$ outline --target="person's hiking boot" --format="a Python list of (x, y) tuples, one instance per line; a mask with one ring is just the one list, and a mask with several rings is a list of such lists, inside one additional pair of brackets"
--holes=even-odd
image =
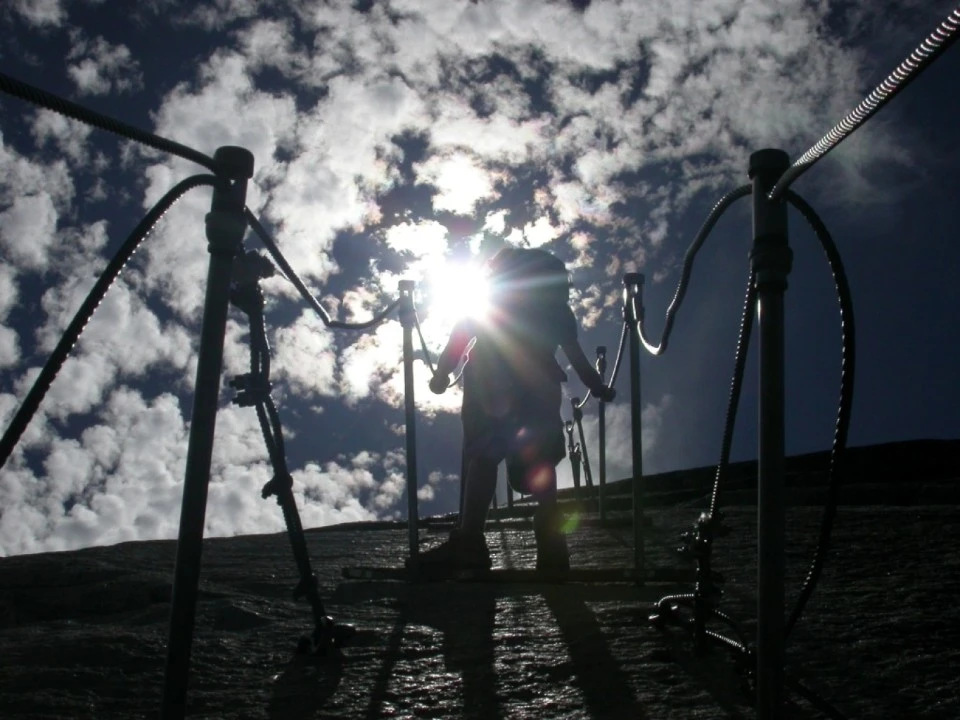
[(483, 533), (464, 533), (458, 529), (453, 529), (448, 540), (435, 547), (419, 554), (418, 559), (420, 571), (429, 577), (450, 577), (463, 572), (488, 571), (491, 567), (491, 559)]
[(537, 551), (536, 567), (537, 571), (554, 572), (566, 572), (570, 570), (569, 553), (565, 535), (561, 532), (562, 516), (556, 504), (540, 505), (534, 515), (534, 529)]

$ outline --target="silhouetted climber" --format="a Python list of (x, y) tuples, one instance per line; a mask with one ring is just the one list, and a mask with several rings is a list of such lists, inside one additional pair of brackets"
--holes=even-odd
[(495, 491), (498, 464), (506, 459), (510, 484), (519, 492), (532, 495), (539, 504), (534, 516), (538, 570), (561, 571), (569, 570), (569, 555), (557, 502), (556, 465), (565, 457), (560, 384), (568, 379), (554, 356), (559, 345), (582, 381), (595, 394), (610, 402), (615, 394), (589, 362), (577, 339), (578, 325), (569, 305), (569, 277), (563, 262), (545, 250), (503, 248), (489, 262), (490, 305), (483, 318), (467, 318), (457, 323), (440, 357), (429, 388), (438, 395), (447, 390), (450, 374), (475, 338), (463, 374), (463, 490), (459, 525), (446, 542), (420, 555), (420, 568), (429, 574), (490, 569), (491, 563), (483, 532), (487, 511)]

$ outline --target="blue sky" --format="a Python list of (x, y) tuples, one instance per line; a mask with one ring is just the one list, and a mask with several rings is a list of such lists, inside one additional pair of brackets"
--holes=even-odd
[[(455, 317), (454, 300), (438, 290), (452, 260), (471, 258), (484, 243), (542, 246), (562, 257), (572, 272), (584, 348), (617, 347), (621, 275), (634, 269), (647, 274), (645, 302), (651, 332), (658, 336), (685, 249), (714, 201), (746, 179), (747, 158), (754, 149), (780, 146), (795, 159), (870, 91), (955, 5), (945, 2), (850, 3), (756, 0), (659, 3), (404, 2), (347, 3), (153, 0), (128, 11), (98, 0), (16, 0), (0, 9), (0, 62), (5, 73), (207, 153), (227, 144), (246, 146), (257, 159), (247, 203), (271, 230), (286, 257), (334, 315), (362, 320), (394, 298), (400, 278), (422, 281), (419, 313), (428, 343), (438, 352)], [(203, 225), (210, 191), (199, 189), (166, 216), (102, 305), (10, 462), (0, 471), (0, 554), (7, 555), (176, 536), (206, 259)], [(850, 443), (960, 436), (960, 338), (951, 311), (960, 304), (960, 253), (952, 223), (957, 175), (958, 51), (952, 50), (856, 134), (795, 184), (830, 227), (847, 267), (857, 315), (859, 361)], [(3, 96), (0, 110), (0, 421), (6, 426), (47, 355), (105, 264), (145, 211), (174, 183), (200, 169)], [(394, 320), (367, 334), (327, 331), (280, 277), (265, 282), (277, 397), (305, 526), (403, 515), (401, 329)], [(665, 357), (643, 359), (645, 469), (650, 473), (709, 464), (717, 460), (750, 247), (750, 208), (745, 200), (723, 219), (699, 257)], [(791, 454), (826, 449), (831, 441), (838, 395), (840, 326), (829, 273), (813, 236), (793, 214), (790, 239), (796, 255), (787, 296), (787, 447)], [(281, 531), (280, 511), (258, 493), (271, 474), (253, 410), (231, 406), (223, 390), (207, 516), (207, 535)], [(448, 511), (456, 506), (459, 441), (458, 392), (431, 396), (424, 364), (417, 361), (417, 390), (421, 513)], [(620, 400), (608, 411), (610, 476), (629, 472), (627, 373), (620, 373)], [(755, 358), (750, 362), (734, 455), (755, 457)], [(246, 326), (238, 313), (228, 323), (225, 375), (246, 371)], [(585, 419), (588, 442), (596, 437), (595, 407)], [(561, 464), (561, 484), (571, 483), (567, 462)], [(572, 380), (568, 395), (585, 392)]]

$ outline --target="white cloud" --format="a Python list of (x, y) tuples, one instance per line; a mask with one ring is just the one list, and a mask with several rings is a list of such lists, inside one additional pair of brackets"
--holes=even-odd
[(244, 147), (254, 155), (256, 168), (269, 165), (277, 148), (291, 140), (297, 120), (293, 97), (274, 95), (255, 88), (249, 74), (250, 68), (245, 58), (235, 51), (223, 50), (216, 53), (199, 67), (197, 80), (190, 82), (181, 82), (166, 95), (156, 116), (156, 130), (164, 136), (174, 138), (210, 155), (218, 146), (229, 145)]
[(298, 115), (294, 157), (278, 176), (266, 214), (279, 225), (277, 237), (288, 260), (303, 275), (324, 280), (336, 267), (328, 255), (336, 231), (351, 227), (361, 227), (366, 220), (378, 214), (374, 193), (387, 188), (396, 177), (388, 161), (398, 159), (398, 150), (391, 140), (394, 136), (423, 122), (422, 107), (416, 94), (399, 79), (370, 78), (367, 83), (336, 77), (328, 84), (328, 95), (312, 111)]
[(312, 310), (303, 312), (294, 324), (278, 329), (275, 334), (273, 371), (272, 378), (288, 381), (293, 392), (310, 396), (334, 396), (336, 389), (335, 369), (336, 359), (333, 332), (327, 329)]
[(71, 34), (71, 49), (66, 59), (70, 62), (66, 72), (81, 94), (96, 95), (104, 95), (115, 91), (119, 93), (136, 91), (144, 86), (138, 62), (124, 44), (113, 45), (100, 36), (90, 40), (80, 30), (73, 30)]
[(415, 261), (425, 258), (436, 260), (441, 257), (447, 251), (447, 232), (445, 227), (439, 223), (433, 220), (429, 221), (400, 223), (387, 229), (385, 239), (387, 246), (401, 253), (409, 253)]
[(0, 264), (0, 322), (4, 321), (12, 307), (14, 307), (18, 299), (19, 293), (17, 282), (17, 274), (15, 269), (12, 265), (6, 264)]
[(506, 226), (505, 221), (506, 213), (505, 209), (491, 213), (488, 213), (486, 217), (483, 229), (496, 234), (503, 234)]
[(69, 119), (58, 113), (44, 109), (37, 111), (31, 130), (37, 146), (43, 148), (49, 140), (55, 144), (58, 150), (66, 155), (76, 163), (82, 163), (86, 161), (88, 140), (93, 128), (83, 123)]
[(0, 247), (14, 261), (27, 270), (43, 270), (47, 267), (49, 249), (56, 240), (56, 230), (60, 214), (69, 207), (74, 195), (73, 181), (65, 163), (61, 160), (46, 164), (27, 159), (5, 143), (0, 135)]
[(264, 65), (275, 67), (285, 67), (289, 65), (288, 60), (293, 53), (291, 23), (284, 20), (271, 19), (256, 21), (247, 26), (243, 27), (236, 33), (242, 48), (241, 52), (251, 66)]
[(516, 122), (507, 117), (495, 115), (487, 118), (478, 118), (472, 108), (455, 95), (439, 93), (433, 103), (434, 118), (430, 128), (432, 144), (440, 151), (468, 151), (479, 159), (505, 163), (519, 163), (540, 158), (545, 150), (544, 136), (549, 133), (549, 120), (539, 118)]
[(0, 368), (6, 368), (14, 366), (20, 359), (19, 339), (16, 331), (9, 327), (0, 324)]
[[(277, 148), (291, 139), (296, 119), (293, 98), (272, 95), (253, 89), (243, 58), (235, 53), (224, 51), (215, 55), (200, 68), (198, 86), (194, 89), (186, 82), (179, 84), (165, 97), (157, 114), (157, 132), (210, 154), (219, 146), (234, 145), (246, 148), (253, 153), (258, 176), (270, 178)], [(148, 262), (145, 273), (149, 289), (158, 291), (183, 317), (196, 318), (202, 301), (208, 258), (204, 236), (203, 218), (210, 209), (209, 190), (192, 192), (166, 215), (145, 247)], [(197, 167), (180, 159), (167, 164), (155, 164), (147, 169), (148, 184), (144, 201), (145, 208), (151, 206), (187, 172), (197, 172)], [(262, 202), (256, 180), (250, 186), (246, 204), (256, 210)], [(292, 262), (301, 258), (284, 247)]]
[(343, 348), (339, 356), (340, 374), (339, 392), (346, 402), (354, 404), (359, 400), (369, 397), (372, 391), (376, 391), (384, 380), (398, 371), (401, 343), (401, 332), (397, 323), (391, 322), (381, 326), (373, 333), (365, 333)]
[(58, 216), (50, 195), (44, 194), (16, 197), (11, 205), (0, 214), (0, 245), (17, 261), (24, 267), (31, 269), (41, 269), (46, 263), (48, 250), (55, 238)]
[(58, 27), (66, 18), (66, 12), (62, 0), (16, 0), (14, 8), (28, 23), (37, 26), (53, 25)]
[(457, 154), (450, 157), (433, 156), (427, 161), (416, 166), (418, 181), (436, 187), (438, 192), (433, 199), (434, 210), (442, 211), (446, 210), (461, 215), (470, 215), (480, 201), (494, 199), (496, 195), (491, 174), (483, 169), (468, 156), (463, 154)]
[[(79, 347), (83, 353), (98, 353), (113, 360), (116, 369), (129, 378), (146, 374), (158, 363), (168, 364), (182, 370), (187, 364), (191, 350), (190, 337), (184, 327), (172, 323), (162, 324), (122, 279), (112, 286), (81, 336)], [(49, 318), (48, 324), (41, 329), (41, 348), (47, 351), (52, 350), (55, 344), (92, 286), (94, 277), (72, 277), (58, 287), (50, 288), (43, 296), (42, 305)]]
[(536, 248), (548, 243), (559, 237), (564, 228), (552, 225), (549, 218), (545, 217), (540, 217), (535, 221), (526, 225), (523, 229), (523, 233), (526, 243), (529, 247)]
[[(606, 408), (606, 422), (607, 476), (610, 481), (632, 476), (632, 438), (629, 397), (621, 396)], [(643, 472), (648, 475), (669, 469), (658, 464), (657, 450), (661, 439), (661, 429), (666, 415), (674, 402), (671, 394), (665, 394), (655, 403), (647, 403), (642, 410), (641, 444), (644, 462)], [(596, 474), (599, 440), (598, 417), (595, 410), (595, 404), (591, 403), (585, 408), (583, 422), (584, 435), (592, 471)], [(569, 459), (560, 465), (558, 469), (558, 481), (563, 488), (573, 485)]]
[(0, 473), (5, 512), (0, 519), (0, 553), (9, 554), (65, 549), (137, 539), (174, 536), (176, 530), (185, 454), (185, 428), (176, 398), (166, 395), (148, 403), (130, 389), (114, 392), (104, 407), (103, 422), (84, 431), (80, 442), (54, 440), (45, 461), (47, 473), (40, 479), (20, 468), (7, 466)]
[(221, 30), (229, 25), (238, 21), (254, 18), (264, 3), (254, 0), (214, 0), (213, 2), (198, 6), (191, 6), (191, 12), (177, 19), (178, 23), (193, 25), (198, 25), (209, 31)]

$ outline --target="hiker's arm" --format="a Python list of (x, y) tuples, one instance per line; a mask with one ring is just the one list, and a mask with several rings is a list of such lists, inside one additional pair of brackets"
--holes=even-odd
[(444, 349), (439, 357), (436, 369), (429, 385), (432, 392), (436, 394), (442, 394), (447, 388), (449, 381), (449, 375), (457, 366), (472, 336), (468, 327), (463, 323), (459, 323), (452, 332)]

